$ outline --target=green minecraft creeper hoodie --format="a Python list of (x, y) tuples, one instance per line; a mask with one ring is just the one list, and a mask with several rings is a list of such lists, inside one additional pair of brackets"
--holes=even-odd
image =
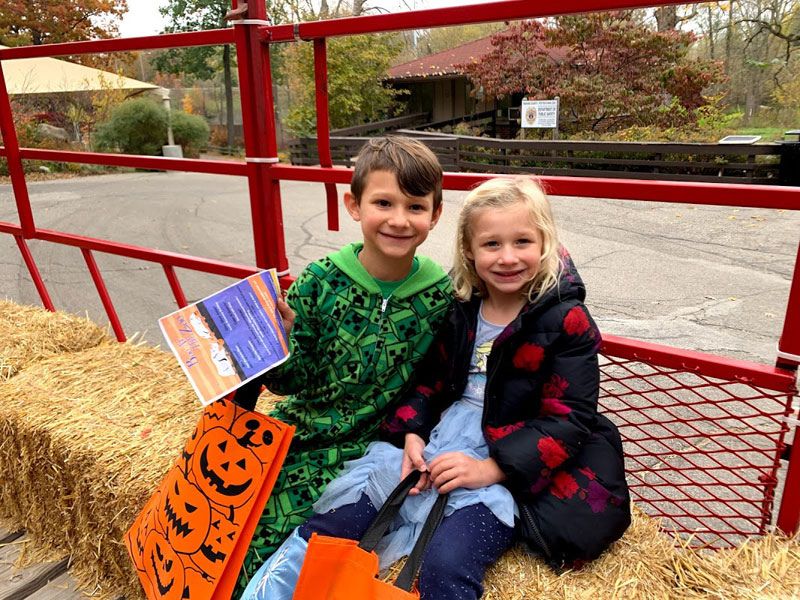
[(406, 391), (416, 365), (425, 355), (452, 301), (451, 282), (441, 267), (429, 258), (419, 257), (416, 270), (394, 290), (388, 298), (384, 298), (376, 281), (362, 266), (357, 257), (363, 245), (355, 242), (308, 266), (290, 288), (287, 300), (297, 316), (291, 335), (289, 360), (265, 375), (264, 382), (273, 393), (287, 396), (270, 414), (297, 428), (289, 454), (257, 528), (244, 563), (239, 592), (253, 573), (295, 527), (303, 523), (311, 514), (312, 505), (345, 462), (362, 456), (368, 444), (376, 439), (378, 427), (390, 406)]

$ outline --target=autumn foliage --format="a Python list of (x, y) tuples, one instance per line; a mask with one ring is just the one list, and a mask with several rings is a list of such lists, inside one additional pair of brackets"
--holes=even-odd
[(117, 19), (128, 10), (126, 0), (1, 0), (0, 5), (0, 43), (10, 46), (33, 45), (111, 37), (116, 33)]
[(717, 62), (687, 59), (688, 46), (695, 40), (693, 34), (679, 31), (657, 32), (636, 21), (630, 11), (561, 17), (548, 24), (537, 21), (518, 22), (492, 37), (493, 50), (482, 58), (462, 66), (473, 81), (476, 89), (482, 87), (487, 95), (498, 97), (523, 94), (532, 99), (560, 98), (561, 129), (568, 131), (609, 131), (634, 126), (683, 126), (697, 119), (697, 109), (714, 102), (703, 93), (710, 86), (723, 80), (722, 69)]

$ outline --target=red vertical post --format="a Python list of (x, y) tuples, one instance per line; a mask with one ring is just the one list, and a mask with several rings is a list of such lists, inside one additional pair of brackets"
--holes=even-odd
[[(279, 181), (271, 177), (269, 172), (272, 165), (277, 162), (277, 146), (270, 60), (269, 42), (261, 43), (256, 30), (258, 20), (266, 22), (267, 16), (265, 0), (249, 0), (245, 20), (250, 23), (235, 25), (235, 34), (245, 147), (256, 261), (257, 266), (261, 268), (275, 267), (279, 273), (288, 271), (288, 261), (286, 255)], [(242, 0), (234, 0), (234, 9)]]
[(14, 236), (24, 261), (28, 269), (34, 284), (45, 308), (50, 311), (56, 311), (31, 252), (25, 240), (22, 236), (16, 235)]
[(14, 124), (10, 99), (5, 82), (2, 66), (2, 61), (0, 61), (0, 131), (6, 151), (6, 158), (21, 227), (24, 238), (32, 238), (35, 233), (35, 226), (32, 212), (19, 148), (19, 144)]
[(796, 370), (800, 361), (800, 244), (798, 244), (798, 251), (786, 311), (782, 333), (778, 343), (778, 357), (776, 361), (776, 366), (791, 370)]
[(100, 297), (112, 328), (119, 342), (126, 342), (126, 337), (124, 331), (109, 294), (104, 281), (95, 260), (91, 250), (82, 247), (81, 250), (93, 281)]
[[(314, 42), (314, 61), (316, 114), (317, 143), (320, 166), (325, 167), (332, 167), (332, 157), (330, 147), (330, 130), (328, 84), (327, 51), (326, 38), (316, 38)], [(338, 197), (336, 185), (332, 183), (325, 183), (327, 205), (328, 229), (334, 231), (339, 231), (338, 210)]]
[(188, 305), (183, 291), (174, 269), (172, 265), (164, 264), (162, 266), (177, 304), (180, 309)]
[(795, 427), (792, 447), (777, 520), (777, 528), (790, 537), (800, 530), (800, 427)]

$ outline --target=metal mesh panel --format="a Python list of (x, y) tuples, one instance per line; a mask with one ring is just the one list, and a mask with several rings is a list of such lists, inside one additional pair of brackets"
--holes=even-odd
[(601, 359), (600, 409), (618, 425), (623, 438), (632, 500), (649, 515), (660, 518), (664, 529), (691, 538), (692, 544), (719, 547), (735, 545), (746, 536), (764, 533), (771, 517), (779, 463), (788, 427), (785, 418), (791, 410), (792, 396), (784, 392), (775, 392), (737, 381), (714, 379), (696, 371), (678, 370), (649, 363), (604, 355)]

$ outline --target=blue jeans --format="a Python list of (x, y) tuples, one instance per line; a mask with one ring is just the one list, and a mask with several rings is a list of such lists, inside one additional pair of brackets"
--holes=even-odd
[[(419, 576), (419, 587), (422, 600), (477, 600), (483, 593), (483, 580), (486, 569), (500, 558), (513, 542), (513, 529), (504, 525), (482, 503), (463, 508), (444, 518), (434, 534), (425, 554)], [(358, 540), (378, 513), (367, 496), (363, 494), (358, 502), (338, 508), (325, 514), (315, 515), (295, 531), (267, 562), (259, 569), (240, 600), (291, 600), (311, 533)]]

